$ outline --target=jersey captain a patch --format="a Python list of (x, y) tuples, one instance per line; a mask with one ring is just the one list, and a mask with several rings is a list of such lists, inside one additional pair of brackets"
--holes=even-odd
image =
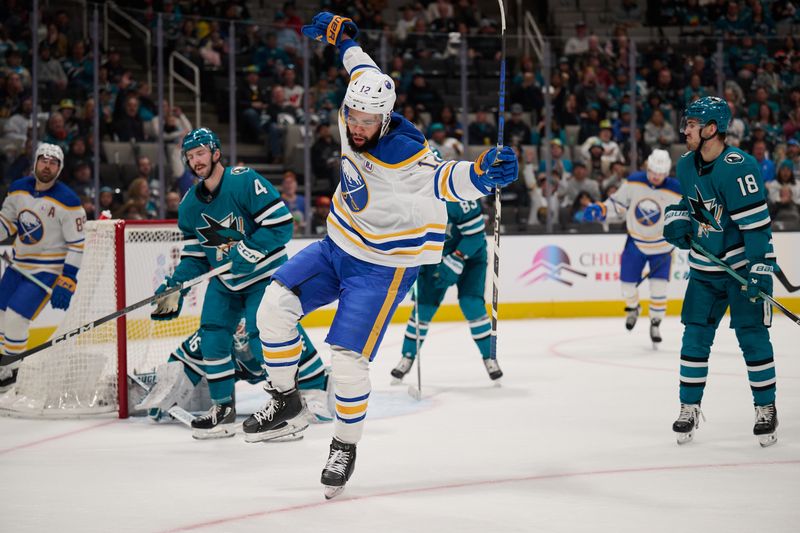
[(231, 246), (240, 240), (244, 238), (243, 221), (239, 218), (230, 213), (221, 221), (217, 220), (205, 213), (201, 213), (201, 217), (208, 224), (197, 228), (197, 232), (201, 238), (200, 245), (208, 247), (215, 247), (217, 250), (217, 260), (221, 262)]
[(690, 215), (698, 224), (698, 237), (706, 236), (711, 232), (721, 232), (722, 228), (720, 222), (722, 214), (722, 205), (718, 203), (716, 198), (705, 199), (697, 186), (695, 186), (695, 198), (689, 193), (688, 197)]

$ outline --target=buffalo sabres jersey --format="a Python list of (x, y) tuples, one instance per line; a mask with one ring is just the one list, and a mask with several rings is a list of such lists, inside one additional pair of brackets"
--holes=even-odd
[(607, 220), (625, 220), (628, 234), (640, 251), (648, 256), (671, 252), (672, 246), (663, 239), (664, 210), (667, 206), (676, 203), (681, 197), (679, 180), (668, 176), (658, 187), (651, 184), (643, 170), (630, 175), (617, 192), (611, 195), (604, 203), (607, 210)]
[(268, 181), (251, 169), (244, 167), (225, 168), (221, 182), (213, 193), (208, 193), (202, 181), (197, 183), (186, 193), (179, 207), (178, 224), (184, 236), (181, 260), (172, 278), (182, 282), (198, 276), (229, 261), (229, 249), (245, 238), (247, 246), (266, 254), (252, 273), (235, 276), (229, 272), (219, 276), (220, 281), (230, 290), (237, 291), (269, 278), (287, 259), (286, 244), (291, 238), (293, 230), (293, 218), (277, 191)]
[[(329, 237), (350, 255), (370, 263), (394, 267), (405, 267), (440, 263), (446, 234), (447, 212), (444, 202), (473, 200), (485, 195), (471, 183), (480, 171), (472, 162), (442, 161), (431, 151), (425, 138), (408, 120), (396, 113), (392, 113), (389, 131), (372, 150), (360, 153), (352, 150), (347, 140), (346, 111), (344, 105), (339, 114), (339, 131), (342, 140), (340, 182), (334, 194), (327, 225)], [(356, 45), (345, 50), (343, 61), (351, 77), (356, 78), (367, 69), (378, 69), (373, 60)]]
[[(692, 238), (706, 250), (718, 257), (734, 269), (742, 269), (755, 262), (773, 262), (775, 258), (765, 191), (758, 164), (755, 159), (737, 148), (728, 146), (713, 162), (705, 163), (698, 152), (687, 152), (677, 163), (677, 173), (683, 193), (681, 205), (687, 212), (693, 228)], [(697, 252), (690, 250), (688, 263), (694, 272), (721, 272), (722, 268), (713, 263)]]
[(57, 180), (48, 191), (39, 191), (35, 190), (36, 180), (32, 175), (13, 182), (0, 212), (0, 241), (16, 233), (14, 244), (14, 263), (32, 273), (46, 272), (59, 275), (63, 274), (76, 280), (83, 255), (86, 215), (78, 197), (68, 186)]

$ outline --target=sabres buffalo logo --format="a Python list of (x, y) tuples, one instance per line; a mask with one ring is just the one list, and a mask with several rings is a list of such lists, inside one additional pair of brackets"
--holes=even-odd
[(655, 200), (648, 198), (644, 198), (635, 205), (635, 216), (637, 221), (644, 226), (652, 226), (659, 222), (662, 216), (662, 211), (660, 205)]
[(20, 212), (17, 219), (18, 231), (19, 239), (23, 244), (30, 245), (38, 243), (42, 238), (44, 234), (44, 226), (42, 220), (33, 212), (27, 209)]
[(342, 196), (351, 211), (355, 212), (359, 212), (366, 208), (369, 200), (369, 192), (366, 182), (363, 177), (356, 164), (346, 156), (343, 156), (341, 160), (340, 183)]

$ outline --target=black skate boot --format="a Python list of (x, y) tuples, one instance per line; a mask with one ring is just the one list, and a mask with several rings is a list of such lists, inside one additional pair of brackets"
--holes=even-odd
[(753, 432), (758, 438), (761, 447), (767, 447), (777, 443), (777, 435), (776, 430), (778, 426), (778, 421), (776, 408), (774, 403), (763, 406), (755, 406), (755, 413), (756, 419)]
[(699, 427), (699, 421), (701, 417), (705, 422), (705, 418), (700, 408), (700, 403), (696, 404), (681, 404), (681, 408), (679, 417), (673, 424), (673, 430), (676, 434), (678, 445), (690, 442), (693, 438), (695, 429)]
[(404, 354), (400, 361), (395, 368), (391, 370), (391, 376), (396, 379), (392, 383), (398, 383), (402, 381), (404, 377), (411, 369), (414, 363), (414, 359), (405, 355)]
[(255, 442), (273, 440), (291, 435), (295, 436), (307, 428), (309, 424), (304, 412), (304, 407), (301, 395), (297, 388), (284, 392), (280, 392), (275, 389), (264, 387), (271, 396), (264, 407), (247, 418), (243, 424), (243, 429), (246, 442)]
[(8, 390), (13, 387), (17, 380), (18, 370), (17, 368), (10, 369), (0, 367), (0, 393), (6, 392)]
[(356, 455), (356, 445), (341, 442), (334, 437), (331, 442), (329, 456), (321, 476), (321, 482), (324, 486), (325, 499), (330, 499), (341, 493), (354, 470)]
[(213, 404), (206, 414), (197, 417), (190, 423), (193, 430), (193, 438), (202, 440), (206, 439), (225, 438), (234, 436), (236, 431), (236, 414), (234, 402), (220, 404)]
[(633, 329), (637, 321), (640, 311), (640, 307), (639, 306), (635, 307), (626, 307), (625, 309), (626, 315), (625, 326), (628, 331)]
[(651, 340), (655, 349), (657, 344), (662, 342), (662, 338), (661, 336), (660, 329), (661, 319), (657, 319), (653, 318), (655, 319), (651, 319), (650, 328), (650, 334)]
[(503, 373), (499, 366), (496, 359), (487, 358), (482, 360), (491, 380), (496, 381), (503, 377)]

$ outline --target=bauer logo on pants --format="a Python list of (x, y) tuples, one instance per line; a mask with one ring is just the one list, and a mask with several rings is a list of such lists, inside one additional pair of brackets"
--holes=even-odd
[(340, 182), (342, 195), (350, 210), (354, 212), (360, 212), (366, 208), (369, 200), (369, 192), (365, 181), (356, 164), (346, 156), (342, 156), (341, 163)]

